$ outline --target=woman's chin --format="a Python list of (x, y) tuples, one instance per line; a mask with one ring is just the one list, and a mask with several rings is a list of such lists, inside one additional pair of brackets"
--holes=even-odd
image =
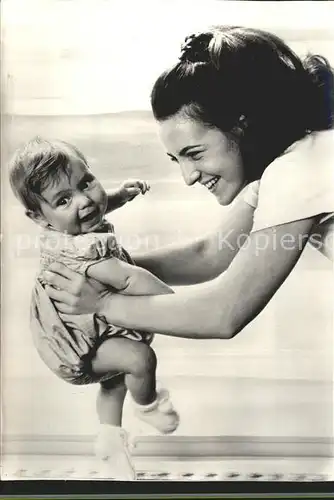
[(230, 204), (233, 200), (235, 198), (231, 194), (226, 191), (225, 192), (221, 192), (213, 193), (218, 203), (222, 206), (226, 206)]
[(226, 206), (232, 203), (233, 201), (239, 193), (241, 188), (240, 186), (229, 186), (225, 185), (223, 189), (218, 189), (214, 192), (212, 193), (215, 197), (218, 203), (222, 206)]

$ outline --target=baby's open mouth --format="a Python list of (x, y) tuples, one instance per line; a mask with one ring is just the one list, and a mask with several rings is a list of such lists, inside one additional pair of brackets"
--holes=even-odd
[(93, 209), (93, 210), (79, 220), (81, 221), (79, 222), (84, 223), (93, 220), (99, 215), (99, 210), (96, 208)]

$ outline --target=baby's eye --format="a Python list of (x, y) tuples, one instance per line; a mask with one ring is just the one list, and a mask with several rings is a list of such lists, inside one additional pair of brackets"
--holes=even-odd
[(71, 199), (70, 196), (64, 196), (57, 200), (56, 206), (58, 207), (59, 206), (67, 206), (70, 202)]
[(80, 187), (83, 190), (88, 189), (95, 180), (95, 177), (91, 176), (87, 176), (86, 178), (82, 180)]

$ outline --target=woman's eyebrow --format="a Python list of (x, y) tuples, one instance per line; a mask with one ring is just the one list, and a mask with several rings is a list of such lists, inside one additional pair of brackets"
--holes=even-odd
[[(185, 147), (181, 149), (178, 153), (179, 156), (185, 156), (191, 149), (199, 147), (203, 147), (203, 145), (201, 144), (193, 144), (195, 145), (190, 145)], [(171, 157), (175, 157), (172, 154), (167, 152), (167, 155)]]

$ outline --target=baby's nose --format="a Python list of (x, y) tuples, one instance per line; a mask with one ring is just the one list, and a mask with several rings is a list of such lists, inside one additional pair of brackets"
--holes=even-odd
[(84, 209), (92, 204), (90, 198), (89, 198), (84, 194), (80, 194), (79, 196), (78, 194), (77, 200), (78, 206), (80, 210)]

